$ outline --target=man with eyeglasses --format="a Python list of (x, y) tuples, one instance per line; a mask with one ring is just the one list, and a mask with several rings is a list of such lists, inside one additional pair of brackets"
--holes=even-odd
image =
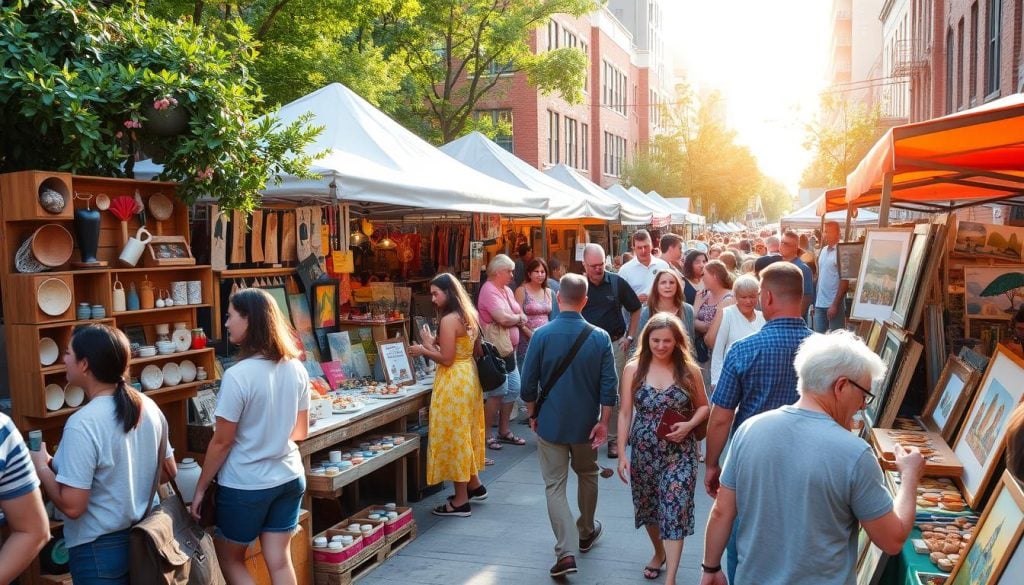
[[(605, 253), (601, 245), (590, 243), (584, 247), (583, 261), (588, 283), (587, 300), (581, 312), (584, 319), (596, 327), (604, 330), (611, 337), (616, 374), (620, 378), (630, 346), (636, 335), (642, 305), (633, 289), (621, 276), (605, 271)], [(616, 442), (617, 436), (616, 425), (610, 425), (607, 452), (609, 458), (614, 459), (618, 457)], [(617, 420), (618, 410), (617, 405), (611, 412), (611, 420)], [(624, 314), (629, 314), (629, 323), (625, 321)]]
[[(862, 526), (871, 542), (890, 555), (898, 555), (914, 524), (916, 492), (925, 462), (918, 449), (897, 447), (895, 464), (902, 478), (894, 501), (884, 483), (883, 473), (869, 444), (849, 432), (853, 415), (875, 398), (868, 389), (873, 381), (884, 378), (885, 364), (853, 334), (843, 330), (809, 336), (800, 347), (793, 364), (798, 372), (799, 401), (750, 418), (735, 431), (705, 534), (702, 585), (725, 585), (726, 579), (721, 570), (721, 557), (731, 535), (735, 539), (739, 560), (733, 583), (755, 583), (773, 585), (846, 585), (855, 581), (859, 530)], [(810, 440), (814, 448), (798, 448)]]

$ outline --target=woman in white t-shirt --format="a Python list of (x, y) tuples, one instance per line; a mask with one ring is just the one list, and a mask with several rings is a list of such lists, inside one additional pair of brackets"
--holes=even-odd
[(717, 383), (727, 354), (733, 343), (742, 338), (757, 332), (763, 327), (765, 320), (760, 310), (756, 310), (759, 296), (759, 281), (751, 275), (745, 274), (736, 279), (732, 288), (735, 304), (718, 311), (705, 337), (705, 343), (712, 348), (711, 365), (711, 385), (712, 391)]
[(297, 358), (300, 354), (283, 315), (269, 293), (259, 289), (244, 289), (231, 296), (225, 328), (230, 342), (240, 347), (240, 361), (224, 372), (215, 412), (216, 430), (207, 450), (204, 469), (197, 485), (191, 509), (197, 518), (208, 487), (216, 475), (218, 483), (215, 543), (221, 568), (230, 584), (254, 583), (245, 565), (245, 553), (249, 544), (259, 538), (272, 584), (295, 583), (295, 574), (289, 550), (291, 535), (297, 524), (305, 483), (303, 464), (295, 441), (305, 439), (308, 432), (309, 382), (305, 369)]
[(129, 340), (119, 329), (97, 324), (77, 329), (63, 358), (69, 383), (83, 388), (89, 401), (69, 417), (52, 464), (45, 445), (30, 454), (45, 492), (65, 518), (63, 534), (69, 555), (70, 572), (75, 585), (129, 585), (129, 555), (128, 536), (130, 527), (142, 519), (150, 501), (155, 474), (162, 463), (161, 478), (165, 481), (176, 475), (176, 467), (169, 444), (162, 459), (158, 457), (165, 420), (157, 405), (149, 398), (127, 384), (130, 350)]

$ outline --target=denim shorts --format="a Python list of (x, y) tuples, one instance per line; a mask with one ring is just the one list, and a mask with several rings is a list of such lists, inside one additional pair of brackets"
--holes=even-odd
[(506, 382), (497, 388), (491, 391), (482, 393), (485, 399), (501, 397), (503, 404), (514, 403), (519, 396), (521, 388), (521, 380), (520, 373), (515, 360), (515, 355), (514, 353), (506, 359), (506, 366), (511, 366)]
[(104, 535), (91, 542), (68, 548), (70, 572), (75, 585), (129, 585), (129, 529)]
[(279, 486), (257, 490), (238, 489), (219, 486), (216, 497), (216, 536), (237, 544), (248, 545), (257, 539), (262, 532), (291, 532), (296, 528), (302, 499), (306, 485), (304, 476), (299, 477)]

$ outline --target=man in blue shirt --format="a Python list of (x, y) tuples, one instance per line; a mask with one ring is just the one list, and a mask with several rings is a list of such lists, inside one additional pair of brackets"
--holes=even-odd
[[(797, 373), (794, 367), (794, 360), (800, 343), (812, 333), (802, 318), (804, 285), (801, 270), (789, 262), (777, 262), (762, 270), (760, 298), (762, 311), (767, 322), (759, 332), (735, 342), (726, 355), (720, 376), (713, 395), (707, 435), (705, 486), (709, 495), (717, 497), (722, 454), (729, 435), (750, 417), (798, 401)], [(729, 559), (730, 577), (735, 565), (734, 546), (730, 546)]]
[(783, 235), (780, 244), (780, 251), (783, 259), (797, 266), (803, 274), (803, 296), (801, 304), (801, 317), (807, 321), (808, 314), (808, 310), (814, 300), (814, 285), (813, 274), (809, 266), (800, 259), (800, 254), (799, 237), (794, 231), (786, 231)]
[[(618, 382), (610, 338), (607, 332), (588, 324), (579, 313), (587, 301), (587, 280), (580, 275), (568, 274), (561, 279), (557, 298), (560, 311), (556, 318), (537, 331), (532, 338), (522, 369), (522, 397), (530, 414), (530, 424), (538, 437), (538, 456), (546, 490), (548, 513), (556, 539), (556, 563), (550, 570), (550, 576), (557, 577), (576, 572), (576, 553), (589, 551), (602, 532), (601, 523), (594, 519), (598, 492), (597, 449), (607, 438), (612, 408), (616, 403)], [(565, 493), (570, 463), (578, 479), (579, 519), (574, 519)], [(585, 329), (590, 329), (576, 355), (552, 384), (556, 371)], [(551, 388), (540, 389), (542, 384)]]

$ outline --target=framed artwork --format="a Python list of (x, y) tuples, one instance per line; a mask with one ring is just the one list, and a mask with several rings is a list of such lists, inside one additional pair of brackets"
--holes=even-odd
[(980, 373), (961, 360), (953, 356), (949, 356), (938, 381), (921, 415), (921, 423), (930, 431), (939, 433), (947, 443), (951, 442), (964, 411), (972, 397), (980, 378)]
[(856, 585), (877, 585), (881, 579), (888, 556), (876, 545), (869, 542), (863, 555), (859, 560), (857, 566)]
[(890, 318), (909, 253), (912, 235), (912, 230), (899, 228), (880, 228), (868, 230), (864, 246), (863, 257), (858, 275), (850, 318), (858, 319), (876, 319), (884, 321)]
[(304, 294), (298, 293), (287, 295), (287, 303), (289, 307), (292, 322), (296, 330), (300, 332), (312, 332), (313, 328), (312, 319), (308, 298)]
[(983, 494), (1004, 451), (1004, 439), (1007, 421), (1011, 413), (1024, 396), (1024, 386), (1019, 381), (1024, 378), (1024, 359), (1018, 356), (1005, 346), (1000, 343), (972, 400), (963, 424), (958, 433), (952, 447), (963, 466), (962, 482), (965, 499), (970, 507), (977, 509)]
[(864, 410), (867, 426), (873, 427), (880, 427), (880, 419), (887, 401), (888, 390), (898, 374), (901, 355), (906, 338), (901, 331), (891, 328), (887, 328), (879, 354), (886, 367), (886, 373), (883, 378), (872, 383), (872, 393), (875, 397), (869, 405)]
[(947, 355), (943, 308), (941, 304), (926, 304), (924, 313), (925, 329), (926, 375), (929, 388), (935, 388), (938, 382)]
[(283, 285), (275, 285), (262, 288), (273, 297), (278, 307), (285, 318), (291, 324), (291, 314), (288, 302), (288, 295), (286, 289)]
[(1016, 266), (986, 267), (964, 267), (965, 299), (965, 315), (966, 319), (1009, 320), (1019, 307), (1024, 296), (1024, 265)]
[(1024, 228), (1001, 225), (988, 224), (966, 221), (960, 221), (958, 225), (955, 242), (952, 252), (959, 256), (994, 258), (1010, 262), (1019, 262), (1024, 261), (1022, 254), (1022, 243), (1024, 243)]
[(955, 565), (946, 583), (950, 585), (993, 585), (998, 582), (1019, 583), (1023, 574), (1019, 572), (1008, 572), (1007, 566), (1016, 554), (1024, 528), (1024, 489), (1008, 471), (1004, 471), (995, 490), (976, 527), (975, 532), (959, 562)]
[(188, 242), (184, 236), (154, 236), (147, 242), (143, 258), (143, 265), (148, 267), (186, 265), (195, 265), (196, 261), (191, 252)]
[(1017, 585), (1021, 575), (1024, 575), (1024, 537), (1018, 541), (1010, 558), (995, 583), (997, 585)]
[(867, 345), (874, 353), (879, 354), (885, 339), (885, 333), (887, 329), (887, 325), (883, 322), (878, 320), (871, 320), (870, 323), (871, 323), (868, 335), (864, 338)]
[(848, 320), (847, 323), (846, 328), (862, 339), (866, 344), (869, 337), (874, 322), (869, 320)]
[(913, 239), (904, 272), (898, 291), (891, 318), (894, 323), (910, 331), (916, 331), (920, 320), (922, 302), (927, 296), (927, 287), (933, 283), (935, 274), (944, 251), (942, 245), (945, 239), (944, 225), (928, 223), (915, 226)]
[(556, 247), (559, 243), (559, 237), (558, 230), (553, 229), (549, 231), (549, 244)]
[(338, 324), (338, 307), (339, 281), (335, 279), (328, 279), (314, 283), (311, 289), (313, 328), (335, 329)]
[(850, 243), (837, 243), (837, 263), (840, 279), (853, 280), (858, 278), (864, 246), (864, 242), (854, 242)]
[(398, 337), (377, 343), (378, 353), (384, 375), (388, 384), (403, 385), (409, 385), (415, 383), (415, 372), (413, 364), (408, 352), (408, 346), (404, 338)]
[(309, 254), (299, 263), (296, 269), (305, 290), (310, 291), (314, 282), (318, 281), (325, 276), (324, 270), (315, 254)]
[(436, 318), (429, 318), (421, 316), (417, 316), (413, 318), (414, 329), (413, 333), (418, 343), (423, 344), (423, 338), (422, 333), (424, 327), (428, 327), (432, 335), (436, 337), (438, 329), (438, 323)]
[(895, 370), (889, 378), (889, 384), (884, 397), (878, 397), (876, 400), (886, 403), (874, 427), (891, 428), (898, 414), (903, 402), (908, 387), (916, 369), (923, 350), (923, 346), (903, 331), (890, 329), (888, 334), (894, 334), (898, 332), (904, 335), (902, 342), (903, 348)]

